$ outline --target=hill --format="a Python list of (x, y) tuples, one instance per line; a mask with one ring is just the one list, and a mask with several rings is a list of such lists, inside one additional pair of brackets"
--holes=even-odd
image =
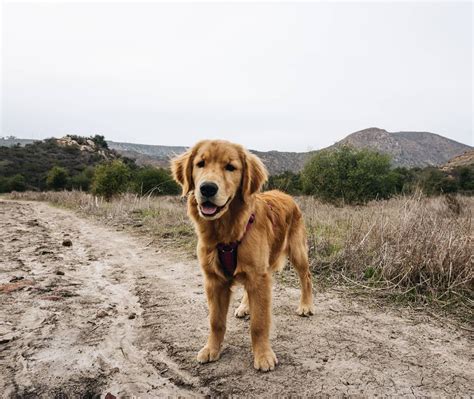
[(369, 128), (351, 134), (334, 145), (329, 148), (331, 148), (343, 145), (348, 145), (358, 148), (368, 148), (391, 155), (394, 166), (414, 167), (437, 166), (442, 165), (450, 159), (472, 149), (472, 147), (433, 133), (425, 132), (398, 132), (390, 133), (383, 129), (375, 128)]
[(455, 157), (451, 159), (443, 165), (441, 167), (442, 170), (449, 171), (456, 168), (463, 167), (474, 166), (474, 149), (466, 151), (462, 154)]
[[(70, 177), (78, 176), (89, 168), (106, 161), (123, 157), (113, 150), (109, 150), (102, 136), (96, 136), (92, 138), (83, 138), (75, 136), (66, 136), (60, 139), (51, 138), (41, 141), (33, 141), (22, 146), (18, 140), (14, 140), (13, 146), (0, 146), (0, 181), (21, 175), (26, 189), (43, 190), (46, 186), (46, 177), (51, 168), (58, 166), (66, 169)], [(123, 158), (125, 162), (133, 164), (134, 160)], [(6, 140), (2, 139), (1, 143)]]

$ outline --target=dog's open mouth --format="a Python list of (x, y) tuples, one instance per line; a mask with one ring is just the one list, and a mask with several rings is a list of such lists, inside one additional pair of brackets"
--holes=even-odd
[(224, 207), (222, 206), (218, 206), (209, 201), (203, 202), (205, 203), (200, 204), (200, 208), (201, 212), (204, 216), (213, 216), (220, 212), (220, 210)]

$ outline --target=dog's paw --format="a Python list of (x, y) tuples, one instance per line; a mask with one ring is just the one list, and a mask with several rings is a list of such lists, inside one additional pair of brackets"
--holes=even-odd
[(273, 370), (278, 363), (278, 359), (272, 349), (255, 354), (254, 359), (254, 368), (261, 371), (266, 372)]
[(220, 358), (220, 350), (212, 349), (210, 348), (206, 345), (198, 352), (197, 359), (199, 363), (206, 363), (216, 361)]
[(235, 317), (240, 318), (245, 318), (248, 314), (249, 316), (249, 310), (248, 306), (244, 306), (240, 305), (235, 311), (234, 313)]
[(314, 305), (306, 305), (300, 304), (297, 309), (297, 313), (299, 316), (306, 317), (313, 315), (315, 312), (315, 310)]

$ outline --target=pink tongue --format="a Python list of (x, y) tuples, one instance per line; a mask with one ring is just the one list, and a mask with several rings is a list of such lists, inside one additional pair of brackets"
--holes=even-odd
[(212, 205), (202, 205), (201, 207), (202, 213), (206, 215), (210, 215), (214, 214), (217, 210), (217, 207)]

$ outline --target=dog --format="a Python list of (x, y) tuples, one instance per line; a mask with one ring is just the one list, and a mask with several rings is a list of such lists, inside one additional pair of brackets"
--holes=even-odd
[(197, 253), (204, 278), (204, 284), (208, 302), (210, 323), (210, 332), (206, 345), (198, 352), (197, 359), (201, 364), (219, 360), (226, 327), (226, 322), (232, 287), (237, 284), (243, 285), (245, 291), (240, 305), (235, 312), (235, 316), (244, 317), (249, 314), (252, 346), (255, 370), (271, 371), (279, 363), (269, 341), (271, 318), (272, 273), (282, 269), (288, 257), (298, 273), (301, 285), (301, 297), (297, 312), (300, 316), (308, 316), (314, 313), (312, 280), (309, 268), (306, 232), (301, 211), (291, 196), (277, 190), (260, 192), (268, 177), (268, 173), (261, 160), (240, 145), (220, 140), (203, 140), (171, 161), (172, 176), (182, 186), (182, 195), (187, 197), (187, 212), (194, 224), (198, 238)]

